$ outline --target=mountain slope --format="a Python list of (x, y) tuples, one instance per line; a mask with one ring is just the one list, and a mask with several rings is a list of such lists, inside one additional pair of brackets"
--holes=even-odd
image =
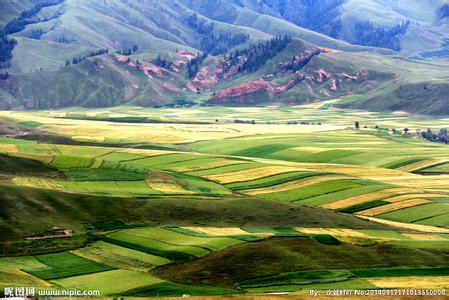
[[(416, 21), (396, 26), (399, 22), (412, 18), (427, 24), (434, 21), (431, 11), (441, 9), (441, 1), (435, 0), (425, 9), (416, 2), (370, 0), (365, 14), (373, 21), (366, 25), (357, 25), (362, 14), (360, 1), (352, 0), (327, 0), (319, 3), (302, 0), (288, 2), (273, 0), (256, 1), (190, 0), (130, 0), (126, 1), (114, 0), (95, 2), (84, 0), (20, 1), (20, 5), (2, 4), (5, 16), (2, 43), (7, 46), (0, 57), (8, 59), (7, 50), (11, 50), (12, 58), (1, 64), (5, 68), (0, 70), (0, 107), (4, 109), (31, 108), (53, 108), (77, 105), (92, 107), (128, 104), (149, 106), (172, 105), (263, 105), (271, 103), (290, 105), (357, 94), (357, 101), (345, 102), (341, 105), (374, 110), (404, 110), (417, 113), (433, 114), (446, 113), (447, 100), (444, 95), (449, 74), (446, 63), (418, 63), (396, 56), (393, 50), (353, 45), (329, 36), (352, 38), (344, 34), (355, 25), (362, 35), (374, 30), (376, 39), (391, 31), (380, 29), (379, 24), (400, 32), (401, 39), (394, 37), (392, 45), (408, 43), (406, 37), (415, 31)], [(421, 57), (445, 56), (445, 49), (420, 52)], [(420, 45), (426, 45), (420, 38), (434, 39), (432, 35), (418, 35), (414, 50), (420, 51)], [(443, 9), (439, 14), (439, 26), (444, 26), (446, 17)], [(284, 34), (289, 35), (288, 41), (283, 38), (272, 38)], [(305, 26), (323, 33), (316, 32), (300, 26)], [(425, 12), (415, 12), (419, 7)], [(426, 89), (429, 84), (436, 88)]]
[[(418, 58), (443, 58), (448, 56), (444, 42), (449, 36), (448, 25), (446, 20), (445, 7), (447, 0), (413, 0), (409, 1), (375, 0), (328, 0), (318, 1), (296, 0), (292, 1), (270, 0), (244, 0), (242, 5), (253, 10), (287, 20), (292, 23), (354, 44), (391, 48), (398, 51), (403, 55)], [(401, 31), (397, 31), (397, 27), (407, 21), (411, 23)]]

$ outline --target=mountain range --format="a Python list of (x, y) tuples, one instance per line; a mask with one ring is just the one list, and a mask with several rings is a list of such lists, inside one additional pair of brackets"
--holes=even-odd
[(76, 0), (21, 0), (0, 2), (0, 67), (0, 109), (56, 108), (68, 106), (96, 107), (128, 104), (148, 106), (219, 105), (258, 105), (277, 104), (292, 105), (326, 99), (343, 98), (334, 105), (373, 110), (398, 110), (431, 115), (449, 115), (449, 101), (446, 95), (449, 85), (449, 4), (442, 0), (322, 0), (227, 0), (102, 0), (98, 1)]

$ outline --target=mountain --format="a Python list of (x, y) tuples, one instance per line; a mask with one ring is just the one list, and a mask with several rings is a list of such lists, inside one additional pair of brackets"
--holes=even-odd
[(277, 0), (247, 0), (241, 2), (259, 12), (282, 18), (299, 26), (307, 28), (354, 44), (389, 48), (398, 52), (403, 56), (423, 59), (449, 57), (449, 51), (447, 41), (449, 37), (448, 9), (449, 3), (445, 0), (411, 0), (407, 1), (377, 0), (324, 0), (320, 1), (300, 0), (287, 1)]
[[(427, 6), (417, 1), (400, 1), (372, 0), (368, 1), (342, 0), (309, 1), (247, 0), (166, 0), (104, 0), (100, 1), (74, 0), (32, 0), (1, 3), (1, 20), (3, 28), (0, 41), (0, 109), (53, 108), (78, 105), (92, 107), (130, 104), (147, 106), (176, 105), (264, 105), (273, 103), (290, 105), (319, 100), (343, 97), (336, 105), (377, 110), (402, 110), (426, 114), (449, 114), (445, 91), (448, 87), (449, 72), (445, 61), (417, 62), (403, 57), (444, 57), (445, 49), (435, 46), (444, 39), (447, 14), (443, 1), (429, 0)], [(420, 38), (432, 38), (435, 43), (423, 43)], [(370, 4), (362, 14), (361, 8), (363, 3)], [(433, 32), (437, 38), (423, 32), (427, 30)], [(412, 38), (412, 33), (417, 35), (416, 42)]]

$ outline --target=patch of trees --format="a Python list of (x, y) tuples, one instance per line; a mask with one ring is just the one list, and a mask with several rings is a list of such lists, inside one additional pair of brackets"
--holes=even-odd
[(139, 48), (138, 45), (134, 45), (130, 48), (124, 48), (120, 50), (117, 50), (116, 53), (123, 55), (128, 56), (138, 51)]
[(44, 33), (45, 32), (41, 29), (33, 29), (31, 32), (31, 33), (29, 37), (33, 39), (39, 40), (41, 38)]
[(6, 33), (0, 32), (0, 69), (10, 68), (10, 61), (12, 58), (12, 52), (14, 48), (17, 43), (17, 41), (8, 37)]
[(440, 7), (437, 11), (436, 13), (437, 17), (440, 20), (449, 17), (449, 3), (446, 3)]
[(1, 81), (5, 80), (9, 78), (9, 73), (7, 72), (3, 73), (0, 73), (0, 81)]
[(360, 21), (355, 23), (354, 33), (355, 39), (351, 42), (355, 44), (376, 47), (388, 48), (397, 51), (401, 50), (400, 44), (400, 40), (402, 36), (406, 33), (408, 28), (411, 22), (407, 20), (390, 28), (382, 27), (377, 27), (372, 23), (368, 21)]
[(269, 7), (273, 10), (273, 14), (280, 14), (285, 19), (295, 24), (308, 29), (322, 33), (335, 38), (338, 38), (341, 32), (342, 27), (340, 7), (346, 0), (298, 0), (294, 1), (276, 0), (262, 0), (263, 4)]
[(204, 52), (203, 54), (198, 53), (196, 57), (191, 60), (187, 63), (187, 72), (188, 76), (190, 79), (194, 77), (198, 72), (203, 61), (207, 58), (208, 54), (209, 53)]
[[(31, 18), (35, 16), (42, 8), (59, 4), (65, 0), (44, 0), (34, 6), (30, 9), (21, 13), (20, 16), (14, 19), (7, 24), (5, 26), (0, 32), (0, 68), (10, 68), (10, 61), (12, 58), (12, 53), (14, 48), (17, 43), (14, 39), (10, 39), (8, 35), (22, 31), (26, 25), (36, 23), (43, 20), (32, 20)], [(40, 32), (36, 32), (35, 35), (36, 35)]]
[(58, 41), (59, 43), (63, 43), (68, 44), (72, 42), (73, 41), (69, 39), (64, 35), (60, 37), (59, 37)]
[(65, 63), (66, 66), (71, 64), (76, 65), (74, 64), (78, 64), (85, 60), (87, 58), (96, 56), (108, 53), (108, 49), (99, 49), (101, 50), (93, 51), (89, 52), (89, 53), (82, 56), (74, 57), (70, 60), (66, 60)]
[(422, 131), (420, 134), (423, 139), (434, 142), (441, 142), (447, 144), (449, 143), (448, 130), (444, 128), (441, 129), (437, 132), (433, 132), (429, 127), (426, 131)]
[(213, 23), (209, 23), (205, 20), (198, 18), (197, 14), (194, 14), (184, 19), (186, 25), (197, 32), (201, 36), (199, 42), (199, 48), (204, 52), (214, 55), (222, 54), (227, 52), (231, 49), (248, 41), (249, 39), (249, 35), (245, 33), (216, 30)]
[(280, 52), (285, 49), (292, 40), (290, 36), (278, 36), (268, 40), (259, 42), (258, 44), (253, 44), (248, 47), (244, 49), (237, 49), (231, 52), (228, 59), (230, 62), (231, 66), (239, 64), (242, 57), (246, 60), (239, 66), (239, 72), (251, 72), (255, 71), (265, 64), (269, 60), (276, 56)]
[(160, 55), (159, 55), (152, 61), (153, 63), (153, 64), (159, 67), (166, 68), (164, 69), (169, 69), (173, 63), (170, 59), (164, 58)]
[(32, 8), (28, 10), (21, 13), (19, 17), (11, 21), (5, 26), (3, 30), (6, 34), (10, 34), (19, 32), (24, 29), (26, 25), (36, 23), (42, 21), (47, 21), (47, 19), (41, 20), (32, 20), (31, 18), (35, 16), (42, 8), (56, 5), (60, 4), (65, 0), (45, 0), (47, 1), (42, 1), (38, 4), (37, 4)]
[(299, 71), (300, 70), (306, 66), (311, 60), (313, 57), (318, 55), (322, 52), (318, 49), (314, 49), (310, 54), (305, 56), (301, 59), (297, 59), (296, 57), (293, 57), (292, 61), (285, 66), (286, 70), (290, 70), (293, 72)]
[(254, 120), (244, 120), (236, 119), (235, 118), (234, 123), (241, 124), (256, 124), (256, 121)]

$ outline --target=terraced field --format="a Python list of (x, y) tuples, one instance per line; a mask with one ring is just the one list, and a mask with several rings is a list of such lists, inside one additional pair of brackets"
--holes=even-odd
[[(328, 106), (306, 105), (292, 108), (220, 108), (146, 109), (131, 107), (89, 111), (89, 118), (100, 116), (157, 118), (167, 122), (138, 124), (88, 120), (86, 111), (0, 112), (5, 121), (20, 127), (16, 134), (0, 137), (0, 186), (4, 210), (0, 216), (0, 227), (2, 250), (0, 260), (0, 288), (12, 286), (34, 286), (38, 289), (99, 289), (102, 296), (169, 296), (283, 292), (306, 295), (309, 289), (352, 288), (449, 288), (448, 252), (449, 248), (449, 148), (445, 144), (426, 141), (400, 133), (406, 125), (410, 131), (441, 128), (449, 121), (399, 114), (385, 114), (338, 110)], [(60, 229), (73, 229), (73, 235), (61, 238), (35, 238)], [(355, 119), (361, 123), (361, 129), (353, 129)], [(16, 213), (23, 217), (16, 219), (10, 217)]]

